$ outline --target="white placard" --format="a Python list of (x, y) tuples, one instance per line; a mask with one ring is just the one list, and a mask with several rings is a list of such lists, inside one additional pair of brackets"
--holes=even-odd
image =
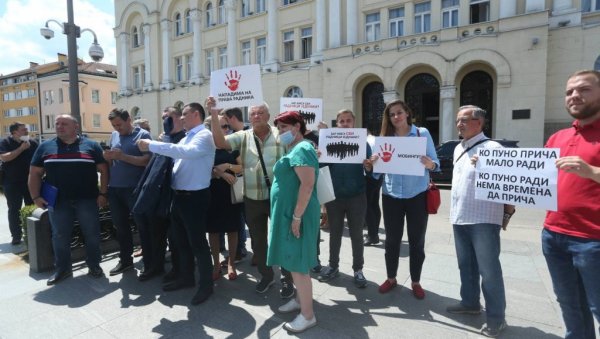
[(478, 152), (479, 158), (476, 165), (476, 183), (475, 198), (477, 199), (556, 211), (557, 207), (557, 181), (558, 171), (555, 165), (555, 161), (560, 155), (560, 148), (501, 148), (487, 149), (479, 148)]
[(317, 130), (319, 124), (322, 120), (323, 104), (321, 98), (296, 98), (282, 97), (280, 100), (280, 112), (291, 111), (298, 111), (303, 118), (306, 124), (307, 130)]
[(361, 163), (366, 159), (367, 149), (367, 130), (364, 128), (329, 128), (319, 130), (319, 144), (318, 148), (320, 152), (319, 163)]
[(216, 108), (247, 107), (253, 105), (259, 105), (263, 103), (262, 84), (261, 80), (260, 65), (254, 64), (222, 69), (211, 72), (210, 87), (210, 95), (216, 99)]
[(384, 173), (419, 176), (424, 176), (424, 170), (425, 166), (421, 163), (420, 158), (426, 154), (426, 149), (427, 137), (376, 137), (373, 150), (373, 154), (378, 155), (379, 159), (375, 162), (373, 171), (376, 173)]

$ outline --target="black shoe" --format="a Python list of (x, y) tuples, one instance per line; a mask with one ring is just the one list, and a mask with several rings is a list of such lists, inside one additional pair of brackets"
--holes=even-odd
[(174, 291), (182, 289), (193, 288), (196, 284), (192, 281), (187, 281), (175, 280), (175, 281), (165, 284), (162, 288), (164, 292)]
[(290, 298), (294, 296), (295, 294), (295, 289), (293, 283), (285, 280), (281, 280), (281, 284), (280, 297), (284, 299)]
[(238, 249), (237, 253), (239, 253), (239, 255), (243, 258), (245, 258), (246, 257), (248, 252), (247, 251), (245, 247), (244, 247), (240, 249)]
[(206, 301), (213, 293), (213, 288), (214, 287), (210, 286), (209, 287), (201, 289), (199, 289), (192, 299), (191, 302), (192, 305), (197, 305), (202, 303)]
[(256, 292), (261, 294), (266, 292), (274, 283), (273, 279), (269, 280), (264, 278), (260, 280), (256, 287)]
[(112, 276), (120, 274), (130, 269), (133, 269), (133, 262), (125, 262), (119, 261), (119, 262), (114, 268), (110, 270), (109, 274)]
[(49, 286), (54, 285), (65, 279), (69, 277), (72, 277), (72, 271), (69, 271), (65, 272), (55, 272), (47, 281), (47, 285)]
[(98, 267), (96, 268), (89, 268), (87, 274), (92, 277), (95, 278), (99, 278), (104, 277), (104, 273), (102, 269), (103, 268)]
[(318, 264), (312, 268), (311, 267), (311, 272), (317, 274), (318, 274), (322, 271), (323, 267), (320, 263)]
[(380, 241), (379, 238), (370, 238), (368, 235), (364, 237), (364, 240), (363, 245), (366, 246), (371, 246), (379, 244)]
[(17, 237), (19, 238), (13, 238), (11, 242), (12, 245), (18, 245), (22, 243), (21, 237)]
[(144, 269), (139, 275), (137, 280), (141, 282), (146, 281), (152, 278), (160, 275), (165, 272), (164, 271), (163, 269), (162, 271), (151, 269)]
[(176, 271), (172, 270), (167, 273), (167, 274), (163, 276), (162, 282), (163, 284), (167, 284), (176, 281), (178, 278), (178, 274)]

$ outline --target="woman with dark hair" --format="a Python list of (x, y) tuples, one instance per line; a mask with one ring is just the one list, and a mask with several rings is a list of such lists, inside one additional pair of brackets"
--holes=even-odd
[(426, 155), (421, 157), (421, 162), (424, 166), (424, 176), (418, 176), (391, 174), (385, 174), (383, 184), (382, 206), (385, 232), (386, 232), (385, 249), (385, 255), (387, 279), (379, 288), (379, 293), (387, 293), (398, 285), (396, 278), (400, 252), (400, 246), (404, 231), (404, 223), (406, 218), (410, 259), (409, 263), (413, 295), (418, 299), (423, 299), (426, 295), (420, 284), (420, 278), (425, 256), (424, 247), (428, 216), (426, 208), (426, 193), (429, 181), (429, 172), (437, 169), (439, 165), (433, 141), (428, 130), (423, 127), (417, 127), (412, 124), (412, 113), (409, 107), (401, 100), (394, 100), (385, 107), (382, 121), (381, 136), (414, 137), (423, 137), (427, 138)]
[(305, 123), (299, 113), (294, 111), (280, 113), (274, 121), (279, 131), (280, 142), (286, 145), (286, 155), (279, 159), (273, 168), (274, 178), (270, 193), (271, 211), (271, 222), (269, 232), (269, 242), (267, 260), (267, 265), (279, 265), (291, 272), (292, 277), (297, 289), (297, 296), (279, 308), (279, 312), (286, 313), (300, 310), (300, 314), (292, 321), (284, 324), (284, 328), (291, 332), (301, 332), (316, 325), (316, 318), (313, 312), (312, 284), (309, 270), (317, 264), (317, 243), (319, 227), (320, 207), (316, 193), (316, 185), (318, 173), (318, 161), (316, 152), (312, 144), (303, 138), (306, 131)]

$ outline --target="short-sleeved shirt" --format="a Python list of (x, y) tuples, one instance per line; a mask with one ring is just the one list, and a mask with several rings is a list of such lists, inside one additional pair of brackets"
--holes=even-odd
[[(110, 169), (109, 187), (135, 187), (137, 184), (146, 166), (138, 166), (119, 160), (113, 160)], [(140, 151), (136, 144), (137, 141), (141, 139), (151, 139), (150, 134), (145, 130), (138, 127), (135, 127), (129, 135), (120, 135), (115, 130), (111, 136), (110, 145), (111, 148), (118, 148), (125, 154), (135, 156), (141, 156), (145, 154)]]
[[(265, 200), (269, 199), (269, 190), (265, 181), (261, 164), (259, 158), (258, 152), (254, 138), (254, 133), (251, 128), (250, 130), (242, 130), (227, 136), (226, 139), (233, 150), (239, 150), (241, 155), (242, 163), (244, 171), (244, 191), (247, 198), (254, 200)], [(278, 141), (278, 130), (271, 126), (271, 131), (266, 138), (264, 142), (257, 138), (260, 145), (268, 176), (273, 183), (273, 167), (280, 157), (285, 154), (285, 146)]]
[[(544, 227), (554, 232), (582, 238), (600, 240), (600, 204), (597, 200), (600, 196), (600, 184), (590, 179), (583, 178), (573, 173), (568, 173), (559, 170), (557, 183), (558, 205), (557, 211), (548, 211), (544, 224)], [(571, 156), (578, 156), (592, 166), (600, 167), (600, 118), (593, 123), (581, 127), (578, 121), (574, 122), (572, 128), (560, 130), (549, 138), (546, 147), (553, 148), (560, 148), (560, 157)]]
[(74, 143), (67, 145), (56, 137), (42, 143), (37, 149), (31, 161), (31, 166), (43, 167), (46, 174), (45, 181), (50, 184), (58, 188), (58, 200), (66, 199), (73, 200), (97, 198), (98, 194), (98, 183), (97, 164), (105, 163), (100, 145), (96, 142), (87, 138), (79, 137)]
[[(27, 182), (28, 178), (30, 162), (34, 153), (38, 146), (38, 143), (34, 140), (30, 140), (30, 147), (21, 153), (11, 161), (3, 162), (2, 169), (4, 172), (4, 182), (19, 183)], [(19, 148), (22, 142), (14, 140), (11, 135), (0, 141), (0, 154), (9, 153)]]
[(454, 165), (452, 181), (451, 198), (450, 219), (451, 223), (456, 225), (489, 224), (502, 225), (504, 209), (504, 204), (475, 199), (476, 172), (475, 167), (471, 162), (471, 157), (481, 148), (502, 148), (501, 144), (489, 140), (481, 143), (472, 148), (466, 153), (460, 156), (465, 150), (481, 140), (486, 138), (483, 132), (467, 140), (464, 140), (456, 146), (454, 153)]

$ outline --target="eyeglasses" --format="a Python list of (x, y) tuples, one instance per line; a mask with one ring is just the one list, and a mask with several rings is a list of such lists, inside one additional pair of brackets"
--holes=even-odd
[(230, 126), (227, 124), (223, 125), (221, 125), (219, 126), (223, 129), (229, 129)]
[(476, 120), (480, 120), (477, 118), (460, 118), (462, 119), (458, 119), (455, 121), (457, 125), (460, 124), (466, 124), (470, 121)]

